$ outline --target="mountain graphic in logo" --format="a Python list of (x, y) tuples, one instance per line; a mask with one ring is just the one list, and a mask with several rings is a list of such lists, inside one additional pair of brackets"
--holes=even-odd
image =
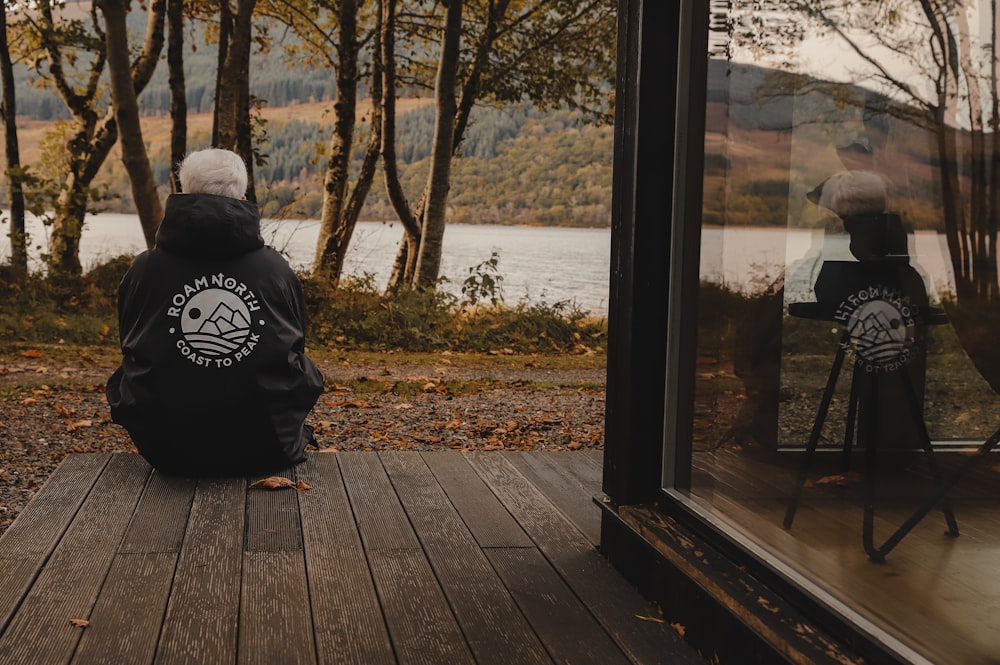
[(207, 289), (200, 292), (188, 301), (181, 316), (183, 336), (190, 346), (207, 356), (224, 356), (237, 351), (250, 334), (250, 319), (248, 307), (238, 296), (224, 289)]
[(851, 333), (853, 344), (858, 356), (874, 364), (884, 364), (906, 360), (908, 350), (914, 339), (913, 322), (907, 319), (899, 309), (887, 300), (873, 300), (857, 308), (852, 314), (848, 323)]

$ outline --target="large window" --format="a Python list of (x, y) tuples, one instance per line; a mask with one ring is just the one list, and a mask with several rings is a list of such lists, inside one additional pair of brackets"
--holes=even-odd
[(671, 330), (697, 320), (694, 370), (668, 399), (693, 399), (692, 421), (668, 426), (669, 459), (691, 459), (691, 469), (666, 478), (667, 489), (769, 554), (791, 573), (896, 641), (899, 650), (938, 662), (987, 663), (1000, 651), (1000, 456), (975, 454), (1000, 425), (1000, 289), (997, 278), (997, 226), (1000, 214), (1000, 105), (995, 2), (751, 2), (733, 1), (714, 4), (708, 69), (702, 210), (687, 221), (700, 229), (699, 265), (680, 253), (671, 258), (684, 279), (697, 280), (696, 320), (690, 311), (673, 312)]

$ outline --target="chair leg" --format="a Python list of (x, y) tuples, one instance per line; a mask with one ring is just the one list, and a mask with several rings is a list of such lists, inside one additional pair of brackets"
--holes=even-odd
[[(885, 561), (884, 556), (874, 544), (875, 488), (876, 483), (878, 443), (877, 437), (871, 435), (875, 430), (876, 409), (872, 408), (872, 403), (870, 398), (867, 402), (868, 407), (862, 410), (858, 436), (860, 445), (865, 447), (865, 464), (863, 494), (863, 525), (862, 538), (863, 548), (871, 561), (881, 563)], [(859, 396), (859, 400), (879, 393), (879, 378), (877, 373), (872, 373), (867, 384), (869, 395)]]
[[(922, 444), (925, 451), (932, 476), (939, 491), (944, 487), (944, 481), (941, 469), (934, 454), (930, 436), (907, 369), (903, 367), (904, 377), (904, 385), (911, 408), (916, 417), (920, 432)], [(942, 495), (940, 503), (948, 529), (944, 534), (950, 537), (956, 537), (960, 534), (950, 500), (946, 495)]]
[(828, 380), (817, 413), (796, 482), (793, 492), (788, 504), (783, 522), (783, 528), (787, 529), (791, 528), (804, 485), (807, 478), (809, 468), (819, 440), (826, 417), (836, 386), (846, 352), (844, 343), (850, 333), (845, 332), (845, 338), (839, 346), (833, 362)]
[[(944, 515), (947, 528), (945, 535), (949, 537), (958, 537), (960, 533), (950, 500), (947, 496), (948, 486), (945, 482), (940, 468), (935, 457), (929, 433), (924, 420), (907, 369), (902, 368), (904, 386), (911, 411), (914, 415), (920, 429), (922, 447), (926, 453), (929, 467), (937, 488), (934, 503), (939, 504)], [(920, 515), (918, 519), (913, 518), (920, 510), (904, 522), (877, 550), (882, 559), (910, 532), (929, 511), (929, 509)]]
[(858, 405), (859, 401), (857, 395), (860, 388), (860, 374), (856, 367), (852, 373), (852, 380), (845, 428), (845, 432), (842, 453), (842, 472), (846, 472), (850, 470), (852, 453), (857, 419)]
[(947, 494), (967, 473), (987, 459), (992, 450), (1000, 443), (1000, 428), (990, 438), (986, 440), (955, 474), (941, 485), (936, 494), (928, 499), (905, 521), (880, 549), (882, 558), (890, 550), (932, 510), (940, 503), (946, 499)]

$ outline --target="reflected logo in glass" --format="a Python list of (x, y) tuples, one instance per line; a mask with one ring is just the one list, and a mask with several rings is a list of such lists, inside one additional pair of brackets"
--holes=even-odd
[(853, 352), (856, 357), (856, 365), (868, 371), (894, 371), (909, 363), (915, 339), (915, 308), (907, 297), (903, 296), (898, 290), (883, 286), (873, 286), (861, 290), (845, 299), (836, 310), (835, 319), (847, 327), (849, 338), (843, 342), (845, 350)]

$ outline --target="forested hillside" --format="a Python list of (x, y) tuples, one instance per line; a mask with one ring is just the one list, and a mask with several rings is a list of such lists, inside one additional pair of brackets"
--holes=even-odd
[[(607, 227), (610, 223), (611, 181), (613, 146), (613, 128), (588, 124), (577, 114), (564, 111), (543, 113), (524, 106), (500, 109), (478, 108), (454, 170), (449, 213), (453, 223), (526, 224), (584, 227)], [(272, 120), (265, 123), (265, 136), (259, 147), (267, 163), (257, 168), (258, 198), (265, 215), (272, 217), (317, 218), (321, 203), (322, 151), (331, 132), (319, 113), (319, 120)], [(419, 193), (426, 176), (432, 135), (433, 107), (415, 104), (416, 108), (401, 117), (399, 138), (403, 182), (408, 192)], [(113, 196), (100, 205), (109, 212), (133, 212), (127, 175), (117, 156), (106, 163), (98, 182)], [(168, 193), (168, 159), (166, 136), (157, 131), (165, 119), (147, 116), (147, 134), (154, 174), (164, 196)], [(393, 219), (381, 179), (377, 176), (362, 218), (372, 220)], [(46, 141), (37, 139), (47, 131), (58, 131), (58, 122), (43, 123), (33, 122), (34, 131), (22, 133), (30, 144), (23, 147), (30, 159), (44, 159)], [(189, 149), (208, 146), (210, 120), (193, 118)], [(6, 182), (0, 179), (0, 198), (6, 195)]]
[[(584, 227), (609, 226), (613, 140), (613, 129), (585, 124), (579, 116), (568, 112), (543, 113), (523, 108), (478, 109), (460, 158), (455, 163), (450, 201), (450, 218), (454, 223), (523, 224)], [(267, 163), (258, 169), (259, 201), (266, 217), (316, 218), (320, 211), (322, 159), (320, 153), (330, 132), (322, 123), (294, 120), (267, 123), (266, 140), (259, 146)], [(434, 109), (428, 104), (401, 117), (400, 150), (403, 160), (402, 179), (407, 192), (419, 192), (427, 175)], [(373, 221), (394, 218), (381, 179), (377, 176), (362, 217)], [(108, 184), (123, 197), (112, 204), (115, 210), (127, 211), (130, 205), (124, 171), (119, 173)], [(166, 182), (168, 166), (165, 150), (155, 153), (154, 166), (158, 182)], [(207, 142), (207, 135), (195, 136), (192, 145)]]
[[(612, 128), (587, 124), (581, 115), (565, 111), (540, 112), (529, 104), (476, 108), (454, 169), (449, 211), (449, 220), (462, 223), (527, 224), (600, 227), (610, 225)], [(316, 218), (320, 214), (323, 153), (331, 131), (327, 115), (309, 113), (300, 118), (293, 110), (306, 104), (314, 110), (318, 102), (331, 106), (337, 94), (332, 72), (293, 65), (284, 54), (280, 39), (291, 39), (275, 31), (269, 49), (252, 54), (251, 89), (264, 108), (258, 116), (259, 151), (265, 163), (256, 167), (258, 198), (265, 215), (275, 217)], [(56, 93), (39, 85), (24, 67), (18, 67), (18, 113), (26, 127), (22, 134), (22, 156), (36, 171), (44, 174), (54, 140), (68, 114)], [(185, 57), (186, 94), (190, 117), (189, 150), (207, 146), (214, 92), (217, 53), (212, 41), (198, 25), (191, 28), (191, 44), (196, 44)], [(434, 111), (432, 105), (415, 103), (400, 111), (397, 146), (403, 183), (410, 196), (417, 198), (426, 179), (433, 132)], [(166, 67), (160, 66), (140, 98), (152, 166), (164, 197), (168, 192), (168, 140), (164, 122), (170, 106)], [(97, 183), (112, 196), (99, 206), (108, 211), (133, 212), (128, 178), (116, 155), (105, 163)], [(362, 219), (390, 219), (394, 217), (380, 179), (375, 179)], [(268, 120), (276, 109), (293, 108), (286, 118)], [(6, 196), (6, 181), (1, 181), (0, 196)]]

